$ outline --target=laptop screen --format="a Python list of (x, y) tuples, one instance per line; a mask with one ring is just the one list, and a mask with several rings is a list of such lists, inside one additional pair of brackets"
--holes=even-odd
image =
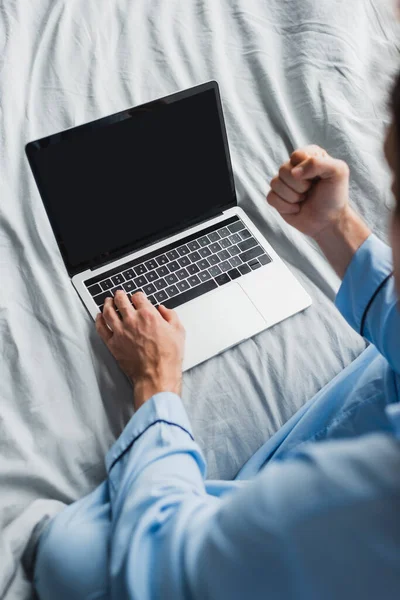
[(236, 204), (232, 172), (217, 83), (211, 82), (197, 87), (28, 144), (27, 154), (53, 229), (68, 270), (71, 275), (89, 266), (94, 267), (177, 231)]

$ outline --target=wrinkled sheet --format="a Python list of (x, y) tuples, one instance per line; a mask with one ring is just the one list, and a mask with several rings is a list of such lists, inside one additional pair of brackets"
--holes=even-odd
[(383, 134), (388, 121), (387, 92), (398, 58), (398, 28), (385, 0), (186, 0), (0, 0), (0, 564), (0, 597), (28, 598), (31, 590), (18, 561), (35, 524), (46, 514), (52, 514), (94, 488), (105, 475), (103, 456), (132, 414), (131, 388), (94, 331), (94, 326), (69, 281), (23, 151), (26, 142), (211, 79), (220, 83), (239, 201), (311, 294), (314, 306), (185, 374), (183, 397), (198, 440), (207, 458), (210, 478), (232, 478), (241, 466), (297, 409), (365, 348), (364, 340), (352, 332), (332, 304), (339, 281), (312, 242), (288, 227), (265, 202), (269, 180), (294, 148), (313, 141), (351, 165), (351, 201), (377, 233), (385, 240), (390, 205), (390, 178), (382, 154)]

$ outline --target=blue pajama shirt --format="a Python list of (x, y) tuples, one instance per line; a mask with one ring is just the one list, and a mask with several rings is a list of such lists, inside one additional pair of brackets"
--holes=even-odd
[(205, 460), (193, 437), (190, 423), (180, 398), (172, 393), (157, 393), (136, 412), (106, 457), (108, 478), (92, 493), (61, 511), (44, 529), (38, 545), (34, 581), (40, 600), (126, 599), (139, 600), (272, 599), (321, 600), (396, 599), (400, 598), (400, 412), (399, 408), (400, 340), (400, 317), (394, 285), (391, 250), (372, 234), (356, 252), (347, 270), (335, 303), (350, 325), (371, 343), (366, 350), (290, 419), (243, 467), (235, 481), (207, 481)]

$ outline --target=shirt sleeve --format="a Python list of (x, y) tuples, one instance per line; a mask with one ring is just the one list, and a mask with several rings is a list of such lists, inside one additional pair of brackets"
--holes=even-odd
[(290, 600), (301, 597), (330, 598), (379, 597), (383, 576), (386, 589), (398, 589), (400, 583), (396, 552), (391, 566), (386, 563), (387, 553), (380, 554), (382, 548), (390, 547), (396, 530), (393, 524), (398, 516), (398, 498), (387, 492), (400, 467), (398, 448), (377, 438), (366, 440), (367, 448), (350, 451), (351, 443), (319, 444), (287, 460), (270, 465), (251, 483), (219, 498), (208, 495), (204, 486), (205, 464), (200, 450), (194, 441), (183, 406), (177, 396), (162, 393), (155, 396), (138, 411), (108, 456), (109, 481), (112, 488), (112, 520), (110, 548), (110, 598), (195, 600), (228, 598), (232, 600), (275, 598)]
[(372, 233), (357, 251), (347, 269), (340, 288), (336, 298), (336, 306), (351, 326), (359, 333), (374, 345), (385, 358), (396, 373), (400, 374), (400, 353), (398, 347), (398, 341), (400, 333), (400, 315), (398, 307), (398, 300), (394, 283), (391, 249)]

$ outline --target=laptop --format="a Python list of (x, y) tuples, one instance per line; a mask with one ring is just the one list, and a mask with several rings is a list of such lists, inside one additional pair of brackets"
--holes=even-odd
[(103, 308), (105, 299), (121, 288), (129, 295), (141, 289), (156, 308), (160, 304), (176, 310), (186, 330), (186, 346), (183, 369), (187, 370), (311, 305), (310, 297), (245, 212), (237, 204), (234, 180), (218, 84), (211, 81), (80, 126), (28, 143), (26, 153), (67, 271), (78, 294), (92, 318)]

